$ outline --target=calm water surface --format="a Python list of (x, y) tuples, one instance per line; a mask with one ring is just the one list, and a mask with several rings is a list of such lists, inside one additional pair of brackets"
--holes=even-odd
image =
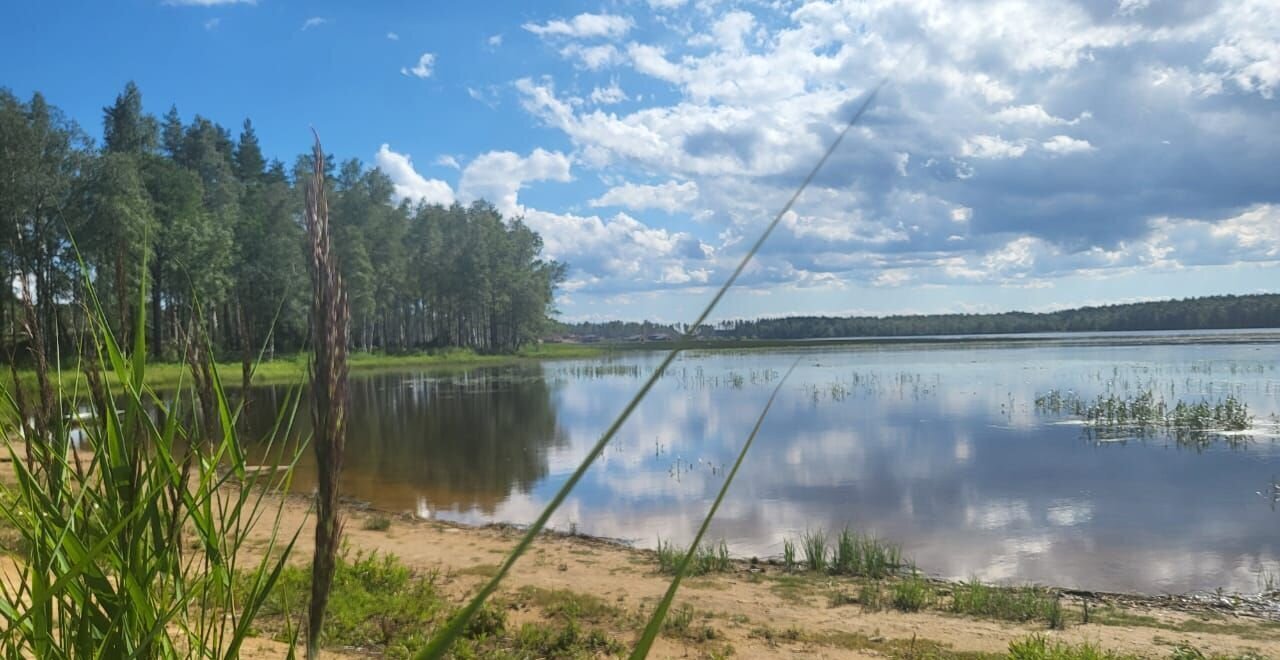
[[(899, 542), (922, 569), (937, 576), (1154, 593), (1223, 588), (1252, 593), (1265, 573), (1280, 574), (1280, 512), (1269, 491), (1280, 474), (1280, 444), (1272, 415), (1280, 412), (1280, 335), (1234, 335), (1230, 343), (1141, 345), (1061, 344), (901, 346), (689, 353), (676, 361), (555, 517), (552, 525), (653, 546), (659, 537), (685, 543), (693, 534), (777, 379), (798, 356), (801, 364), (785, 386), (711, 530), (739, 556), (780, 556), (782, 540), (810, 529), (853, 528)], [(392, 510), (469, 523), (531, 521), (663, 355), (635, 352), (608, 359), (556, 362), (443, 375), (416, 371), (352, 378), (353, 407), (343, 487), (346, 493)], [(1051, 389), (1132, 395), (1149, 388), (1171, 403), (1234, 396), (1249, 404), (1259, 430), (1239, 442), (1189, 446), (1163, 436), (1101, 442), (1070, 420), (1036, 412), (1034, 398)], [(261, 429), (284, 392), (278, 387), (253, 391), (252, 420)], [(314, 469), (308, 452), (296, 480), (309, 490)]]

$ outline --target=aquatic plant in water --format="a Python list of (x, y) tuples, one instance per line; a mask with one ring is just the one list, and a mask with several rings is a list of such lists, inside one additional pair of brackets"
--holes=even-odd
[(1171, 407), (1151, 389), (1146, 389), (1133, 396), (1122, 396), (1114, 393), (1100, 394), (1092, 402), (1071, 391), (1052, 390), (1036, 396), (1034, 403), (1037, 411), (1043, 414), (1068, 415), (1083, 419), (1090, 427), (1112, 431), (1129, 431), (1141, 434), (1148, 434), (1154, 431), (1164, 431), (1180, 440), (1202, 440), (1215, 433), (1246, 431), (1253, 426), (1253, 419), (1246, 404), (1230, 394), (1226, 398), (1212, 403), (1206, 400), (1190, 403), (1179, 400)]

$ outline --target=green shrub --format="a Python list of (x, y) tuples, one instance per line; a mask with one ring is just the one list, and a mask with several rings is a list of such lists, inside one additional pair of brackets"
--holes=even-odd
[(875, 582), (863, 583), (859, 589), (858, 600), (865, 611), (878, 611), (884, 608), (883, 594), (879, 583)]
[[(416, 574), (393, 555), (357, 552), (354, 557), (339, 556), (322, 637), (325, 646), (346, 646), (371, 649), (393, 658), (408, 657), (411, 650), (422, 645), (434, 630), (451, 612), (451, 606), (438, 588), (435, 574)], [(271, 592), (262, 614), (288, 616), (304, 611), (310, 594), (310, 568), (291, 566), (284, 569), (276, 589)], [(480, 639), (501, 633), (505, 628), (505, 613), (489, 605), (467, 623), (466, 637)]]
[(902, 565), (902, 554), (899, 546), (881, 541), (873, 537), (860, 535), (851, 531), (846, 527), (838, 537), (832, 562), (832, 572), (844, 575), (868, 577), (878, 579), (890, 576), (898, 572)]
[(1033, 586), (1021, 587), (1000, 587), (984, 584), (975, 578), (956, 586), (949, 607), (953, 613), (1023, 622), (1037, 620), (1047, 622), (1051, 628), (1063, 628), (1063, 615), (1058, 597), (1047, 590)]
[(1095, 645), (1087, 643), (1076, 645), (1055, 641), (1051, 641), (1040, 635), (1035, 635), (1010, 643), (1008, 656), (1009, 660), (1137, 660), (1136, 656), (1118, 654), (1110, 651), (1104, 651)]
[(927, 580), (917, 573), (913, 573), (910, 577), (904, 578), (892, 585), (890, 599), (892, 606), (896, 609), (906, 612), (916, 612), (926, 608), (933, 602), (934, 598), (933, 590)]
[(807, 569), (814, 572), (826, 572), (828, 565), (828, 557), (829, 553), (828, 540), (826, 534), (821, 528), (813, 532), (807, 531), (801, 536), (801, 548), (804, 554), (804, 562)]
[[(722, 540), (718, 544), (706, 543), (699, 547), (695, 553), (685, 574), (687, 576), (697, 576), (712, 573), (731, 572), (733, 567), (726, 543)], [(656, 551), (660, 573), (674, 575), (677, 571), (686, 553), (685, 549), (676, 547), (672, 542), (659, 539)]]
[(390, 527), (392, 522), (389, 516), (381, 514), (376, 514), (368, 516), (364, 519), (361, 526), (363, 530), (374, 531), (387, 531)]

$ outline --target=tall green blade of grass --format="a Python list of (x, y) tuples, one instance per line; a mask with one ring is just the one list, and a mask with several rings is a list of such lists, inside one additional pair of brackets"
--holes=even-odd
[[(103, 387), (86, 401), (60, 384), (55, 397), (42, 397), (40, 424), (27, 424), (25, 415), (3, 416), (25, 426), (32, 464), (19, 460), (13, 435), (5, 433), (1, 441), (15, 461), (16, 487), (0, 482), (0, 515), (18, 530), (26, 552), (13, 581), (0, 581), (0, 609), (9, 625), (0, 630), (0, 651), (6, 657), (73, 658), (233, 658), (281, 571), (293, 541), (280, 531), (281, 508), (264, 538), (264, 556), (250, 571), (238, 572), (235, 560), (254, 526), (266, 512), (264, 492), (287, 486), (297, 458), (280, 457), (281, 473), (247, 475), (234, 421), (237, 415), (215, 377), (200, 395), (213, 405), (207, 432), (183, 421), (181, 380), (171, 402), (145, 385), (146, 317), (138, 311), (130, 353), (117, 341), (82, 262), (86, 343), (81, 351), (89, 381)], [(77, 455), (73, 466), (66, 455), (71, 439), (62, 404), (73, 413), (88, 403), (92, 414), (77, 421), (91, 452), (87, 470)], [(296, 409), (281, 410), (276, 427), (266, 439), (269, 453), (275, 438), (286, 435)], [(233, 593), (230, 580), (239, 572), (251, 588)], [(24, 408), (15, 390), (2, 398), (20, 414)], [(97, 364), (114, 374), (113, 382), (99, 377)]]
[(646, 657), (662, 627), (663, 622), (670, 608), (680, 584), (695, 556), (704, 536), (746, 457), (776, 398), (798, 363), (798, 358), (782, 377), (766, 402), (713, 503), (701, 524), (693, 540), (677, 568), (666, 592), (654, 612), (630, 656), (631, 660), (641, 660)]
[[(680, 352), (680, 347), (670, 351), (589, 451), (582, 461), (527, 530), (494, 575), (427, 645), (415, 656), (415, 660), (440, 659), (461, 635), (467, 623), (496, 589), (519, 558), (524, 554), (555, 512), (634, 411)], [(841, 143), (849, 131), (861, 118), (870, 107), (886, 81), (882, 81), (873, 87), (811, 171), (739, 262), (735, 269), (686, 331), (687, 335), (694, 335), (710, 315), (787, 213)]]

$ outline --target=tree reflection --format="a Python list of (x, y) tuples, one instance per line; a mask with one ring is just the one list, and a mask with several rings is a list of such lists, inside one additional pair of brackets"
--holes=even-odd
[[(515, 490), (526, 492), (548, 473), (548, 450), (567, 445), (567, 436), (557, 423), (549, 387), (537, 366), (476, 370), (460, 374), (440, 376), (398, 373), (355, 378), (350, 382), (351, 403), (348, 438), (342, 484), (344, 495), (375, 503), (378, 507), (419, 512), (445, 510), (491, 512)], [(251, 436), (265, 434), (287, 397), (286, 387), (264, 387), (252, 389), (245, 420)], [(294, 481), (297, 492), (308, 492), (316, 486), (312, 452), (303, 453)], [(310, 434), (310, 414), (299, 409), (293, 442)], [(264, 446), (245, 448), (258, 462), (267, 460)]]

